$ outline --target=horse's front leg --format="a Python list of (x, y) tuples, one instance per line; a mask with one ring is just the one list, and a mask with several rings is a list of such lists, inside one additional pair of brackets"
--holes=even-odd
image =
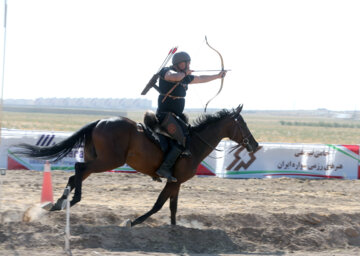
[(170, 205), (171, 219), (171, 223), (172, 225), (176, 225), (176, 214), (177, 210), (178, 198), (180, 186), (178, 186), (176, 193), (173, 193), (170, 198)]
[(175, 192), (179, 190), (180, 185), (181, 184), (177, 182), (175, 183), (170, 183), (168, 182), (160, 194), (156, 202), (150, 211), (134, 220), (135, 221), (131, 222), (131, 226), (134, 226), (139, 224), (143, 222), (149, 217), (160, 210), (169, 197)]

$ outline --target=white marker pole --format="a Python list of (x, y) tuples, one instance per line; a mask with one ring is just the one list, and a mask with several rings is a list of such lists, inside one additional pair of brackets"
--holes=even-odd
[(68, 185), (65, 190), (67, 196), (66, 201), (66, 218), (65, 235), (65, 252), (69, 255), (71, 256), (72, 254), (70, 248), (70, 200), (69, 200), (71, 188)]
[(0, 183), (0, 211), (1, 209), (2, 201), (3, 197), (2, 194), (3, 180), (1, 176), (5, 175), (6, 174), (6, 170), (4, 169), (0, 169), (0, 176), (1, 174), (0, 178), (1, 182)]
[(2, 121), (3, 115), (2, 111), (3, 107), (3, 96), (4, 86), (5, 68), (5, 62), (6, 44), (6, 31), (7, 13), (7, 0), (5, 0), (4, 3), (4, 22), (3, 26), (4, 30), (4, 35), (3, 50), (3, 54), (2, 73), (2, 80), (0, 94), (0, 144), (1, 142), (1, 135)]

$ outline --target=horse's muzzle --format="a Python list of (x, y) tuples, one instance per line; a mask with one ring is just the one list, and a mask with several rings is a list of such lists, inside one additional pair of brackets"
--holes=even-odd
[(250, 141), (250, 143), (246, 144), (245, 147), (246, 148), (248, 152), (255, 152), (259, 146), (258, 142), (253, 138)]

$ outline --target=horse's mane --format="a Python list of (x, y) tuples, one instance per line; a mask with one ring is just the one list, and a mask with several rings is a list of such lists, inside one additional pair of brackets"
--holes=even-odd
[(207, 127), (207, 126), (225, 118), (228, 117), (233, 114), (233, 111), (229, 111), (229, 110), (224, 109), (222, 110), (217, 112), (213, 114), (203, 114), (196, 119), (193, 123), (191, 129), (191, 131), (198, 132), (202, 130)]

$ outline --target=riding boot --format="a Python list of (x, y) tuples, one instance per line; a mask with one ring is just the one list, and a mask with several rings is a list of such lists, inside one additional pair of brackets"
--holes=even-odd
[(172, 147), (165, 157), (163, 162), (159, 168), (156, 172), (156, 174), (162, 177), (164, 177), (168, 179), (168, 182), (177, 182), (177, 179), (171, 175), (173, 170), (172, 168), (175, 162), (179, 156), (182, 152), (182, 150), (179, 146), (175, 145), (172, 146)]
[(191, 157), (192, 154), (191, 154), (189, 142), (190, 141), (189, 139), (189, 135), (186, 136), (185, 146), (183, 152), (181, 154), (182, 157)]

